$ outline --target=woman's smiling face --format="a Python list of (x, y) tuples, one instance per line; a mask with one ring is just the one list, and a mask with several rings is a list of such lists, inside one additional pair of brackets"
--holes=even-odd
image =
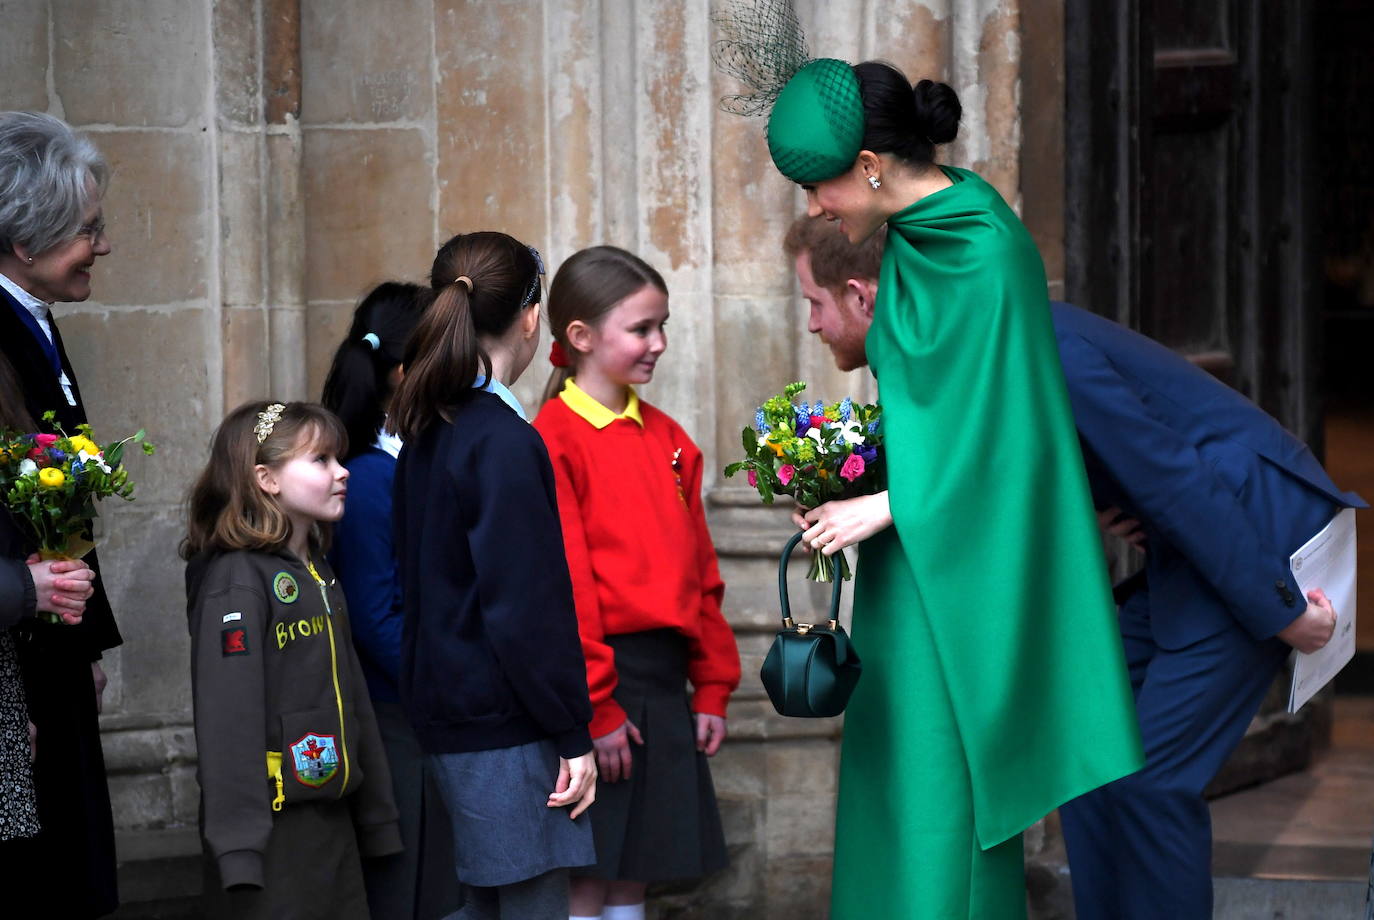
[(853, 167), (840, 175), (820, 182), (801, 185), (807, 194), (808, 215), (812, 217), (822, 216), (831, 221), (839, 221), (841, 230), (853, 245), (860, 243), (876, 232), (889, 215), (883, 212), (874, 189), (868, 181), (861, 161), (857, 160)]
[(83, 225), (73, 237), (50, 247), (40, 254), (28, 254), (32, 261), (23, 260), (21, 276), (13, 280), (35, 297), (48, 303), (68, 303), (85, 301), (91, 296), (91, 281), (90, 270), (96, 258), (107, 254), (112, 250), (105, 233), (101, 205), (97, 199), (83, 215)]

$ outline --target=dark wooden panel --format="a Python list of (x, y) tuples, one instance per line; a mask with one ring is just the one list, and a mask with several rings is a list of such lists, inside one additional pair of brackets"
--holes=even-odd
[(1155, 50), (1162, 51), (1202, 47), (1231, 48), (1230, 0), (1154, 0), (1153, 7), (1152, 28)]
[(1237, 63), (1235, 57), (1228, 51), (1207, 50), (1163, 52), (1156, 53), (1153, 80), (1153, 129), (1158, 132), (1177, 132), (1193, 130), (1205, 130), (1227, 123), (1236, 112), (1237, 78)]
[(1181, 351), (1228, 351), (1232, 345), (1224, 323), (1231, 291), (1228, 249), (1230, 244), (1228, 171), (1230, 155), (1229, 133), (1224, 127), (1209, 131), (1155, 136), (1150, 168), (1153, 299), (1143, 306), (1140, 327), (1146, 334)]

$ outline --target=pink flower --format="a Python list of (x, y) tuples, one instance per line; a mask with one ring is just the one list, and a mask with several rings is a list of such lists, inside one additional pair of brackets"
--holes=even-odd
[(750, 487), (757, 487), (757, 473), (752, 469), (747, 472), (747, 479)]
[(829, 421), (826, 416), (818, 414), (813, 414), (810, 418), (810, 424), (812, 428), (820, 429)]
[(49, 433), (40, 433), (35, 436), (35, 443), (41, 448), (45, 449), (54, 445), (58, 439), (57, 435)]
[(777, 472), (778, 478), (782, 485), (786, 486), (791, 482), (795, 474), (795, 467), (791, 464), (784, 464)]
[(845, 460), (839, 472), (840, 477), (848, 481), (852, 482), (864, 473), (865, 469), (865, 463), (862, 457), (856, 453), (852, 453)]

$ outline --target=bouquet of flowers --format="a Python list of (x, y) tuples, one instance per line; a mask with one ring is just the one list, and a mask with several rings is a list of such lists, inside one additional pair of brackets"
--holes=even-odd
[[(791, 401), (807, 387), (805, 382), (789, 383), (782, 393), (767, 400), (756, 412), (754, 425), (741, 432), (745, 459), (728, 465), (723, 472), (728, 479), (743, 470), (765, 504), (772, 504), (776, 494), (790, 495), (803, 507), (813, 508), (825, 502), (877, 492), (885, 488), (885, 469), (882, 460), (881, 405), (855, 405), (849, 397), (831, 405)], [(843, 552), (829, 557), (815, 551), (809, 577), (814, 581), (831, 582), (838, 564), (840, 578), (851, 577)]]
[[(144, 439), (144, 431), (101, 448), (94, 439), (90, 425), (79, 425), (76, 434), (69, 435), (55, 423), (55, 414), (49, 410), (42, 418), (58, 433), (0, 432), (0, 500), (38, 548), (41, 559), (79, 558), (91, 550), (91, 523), (96, 514), (94, 500), (113, 496), (132, 501), (134, 486), (122, 462), (125, 445), (138, 442), (146, 455), (154, 453), (154, 445)], [(50, 622), (58, 622), (56, 615), (40, 614)]]

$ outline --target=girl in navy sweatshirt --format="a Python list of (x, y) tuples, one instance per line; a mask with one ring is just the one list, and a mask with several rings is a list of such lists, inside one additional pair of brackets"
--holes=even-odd
[(596, 769), (588, 727), (591, 710), (548, 453), (509, 389), (538, 349), (542, 264), (536, 252), (503, 233), (481, 232), (456, 236), (439, 249), (430, 275), (433, 300), (415, 329), (405, 353), (406, 373), (393, 399), (387, 429), (405, 439), (396, 471), (393, 514), (405, 620), (402, 643), (400, 697), (437, 777), (453, 823), (456, 871), (473, 915), (529, 920), (564, 920), (568, 915), (568, 868), (592, 864), (595, 856), (586, 810), (594, 798)]
[(349, 499), (342, 519), (335, 526), (330, 557), (348, 602), (354, 639), (388, 757), (405, 851), (392, 857), (364, 860), (363, 869), (369, 906), (374, 918), (446, 917), (458, 901), (447, 815), (433, 777), (400, 703), (399, 682), (403, 612), (392, 537), (392, 488), (401, 439), (382, 431), (390, 398), (403, 375), (404, 348), (427, 300), (424, 289), (413, 283), (383, 282), (367, 294), (355, 310), (351, 328), (337, 350), (324, 386), (322, 403), (339, 417), (347, 431), (349, 448), (342, 461), (349, 472)]

